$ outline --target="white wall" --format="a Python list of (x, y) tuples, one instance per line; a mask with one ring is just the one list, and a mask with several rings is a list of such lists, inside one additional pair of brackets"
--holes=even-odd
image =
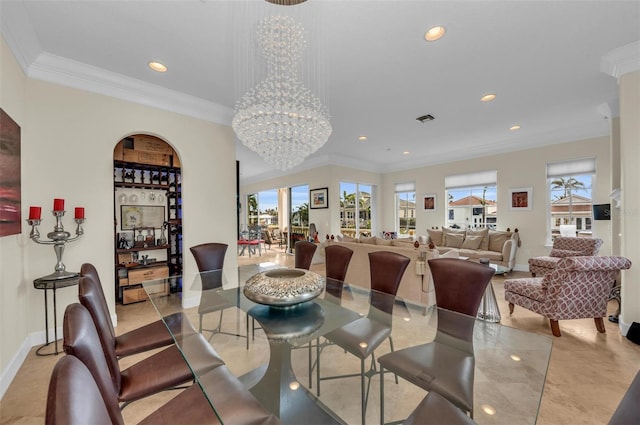
[[(27, 301), (29, 291), (36, 291), (27, 285), (27, 267), (28, 263), (24, 248), (26, 242), (23, 236), (29, 232), (25, 222), (22, 235), (0, 237), (0, 393), (1, 398), (12, 377), (17, 371), (30, 345), (24, 343), (29, 333), (29, 308)], [(4, 39), (0, 39), (0, 106), (21, 128), (23, 140), (25, 129), (25, 93), (26, 79), (5, 43)], [(26, 174), (23, 161), (22, 171), (22, 183), (24, 186)]]
[[(81, 239), (68, 245), (63, 256), (68, 270), (77, 271), (84, 262), (92, 262), (99, 271), (111, 313), (115, 313), (114, 293), (113, 149), (116, 143), (124, 137), (136, 133), (153, 134), (169, 142), (180, 155), (183, 169), (183, 242), (185, 278), (183, 285), (188, 288), (198, 269), (187, 247), (210, 241), (224, 242), (235, 248), (235, 184), (229, 184), (235, 180), (235, 148), (232, 130), (228, 127), (99, 95), (25, 78), (3, 40), (2, 47), (2, 90), (1, 105), (22, 128), (22, 198), (23, 216), (27, 215), (30, 204), (43, 206), (43, 221), (40, 231), (43, 235), (53, 229), (53, 217), (49, 214), (53, 198), (65, 198), (68, 215), (62, 220), (68, 230), (72, 229), (73, 206), (84, 206), (86, 211), (85, 234)], [(4, 375), (11, 367), (11, 360), (21, 349), (28, 337), (44, 330), (43, 291), (33, 289), (32, 279), (51, 273), (56, 262), (52, 246), (37, 245), (28, 239), (29, 229), (24, 228), (22, 235), (0, 238), (2, 250), (2, 286), (0, 337), (2, 344), (0, 364)], [(60, 325), (65, 306), (77, 300), (77, 288), (58, 290), (58, 321)], [(230, 249), (226, 258), (229, 271), (238, 265), (234, 249)]]

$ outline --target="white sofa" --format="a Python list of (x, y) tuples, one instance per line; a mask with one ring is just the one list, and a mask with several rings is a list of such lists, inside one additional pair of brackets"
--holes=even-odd
[(491, 263), (497, 264), (506, 267), (511, 271), (515, 265), (517, 248), (520, 244), (518, 229), (514, 231), (500, 231), (489, 229), (459, 229), (444, 228), (440, 229), (429, 229), (427, 243), (432, 242), (441, 254), (451, 251), (457, 251), (460, 256), (467, 257), (476, 260), (480, 258), (488, 258)]
[(386, 240), (375, 237), (371, 238), (360, 238), (366, 242), (361, 242), (356, 240), (327, 242), (322, 244), (336, 244), (344, 246), (354, 251), (350, 262), (345, 280), (348, 283), (370, 289), (370, 274), (368, 253), (378, 251), (391, 251), (407, 256), (410, 262), (401, 280), (397, 295), (402, 298), (427, 305), (433, 305), (435, 301), (429, 268), (426, 260), (439, 257), (437, 250), (429, 250), (425, 245), (415, 248), (412, 241), (394, 240)]

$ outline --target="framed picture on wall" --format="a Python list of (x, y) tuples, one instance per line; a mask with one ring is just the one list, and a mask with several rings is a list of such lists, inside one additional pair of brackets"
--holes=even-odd
[(523, 188), (509, 188), (509, 202), (510, 210), (521, 211), (530, 211), (532, 208), (532, 187), (527, 187)]
[(423, 198), (423, 210), (426, 211), (436, 211), (436, 194), (425, 194)]
[(165, 206), (124, 205), (123, 205), (121, 207), (121, 230), (132, 230), (135, 228), (144, 227), (161, 228), (165, 220)]
[(328, 188), (319, 188), (310, 190), (310, 209), (320, 209), (329, 207), (328, 202)]

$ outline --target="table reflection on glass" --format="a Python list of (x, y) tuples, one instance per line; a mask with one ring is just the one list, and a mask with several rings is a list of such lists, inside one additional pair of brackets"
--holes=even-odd
[[(326, 292), (314, 300), (286, 308), (275, 308), (254, 303), (244, 296), (241, 285), (249, 276), (264, 270), (254, 266), (242, 266), (222, 288), (201, 298), (205, 303), (212, 299), (225, 300), (227, 305), (222, 325), (231, 329), (245, 329), (249, 320), (252, 328), (248, 349), (244, 338), (225, 334), (204, 334), (229, 368), (266, 408), (287, 424), (346, 423), (360, 423), (360, 378), (351, 378), (323, 381), (321, 397), (315, 395), (315, 344), (321, 343), (323, 348), (320, 352), (322, 376), (360, 373), (360, 361), (336, 345), (324, 344), (324, 335), (367, 314), (370, 309), (370, 290), (329, 280)], [(474, 401), (474, 420), (480, 424), (535, 424), (545, 380), (552, 342), (550, 337), (533, 334), (482, 320), (476, 320), (473, 336), (473, 354), (475, 358)], [(438, 311), (434, 306), (429, 308), (384, 294), (375, 294), (387, 298), (394, 304), (392, 314), (383, 319), (392, 324), (391, 336), (396, 350), (433, 341), (436, 335)], [(402, 378), (395, 385), (393, 374), (385, 374), (385, 420), (405, 419), (427, 393)], [(163, 284), (162, 280), (142, 283), (149, 290), (151, 301), (161, 317), (181, 311), (194, 323), (199, 323), (198, 306), (183, 307), (182, 294), (159, 295), (153, 292), (153, 285)], [(366, 423), (380, 423), (379, 394), (379, 375), (371, 380), (371, 390), (366, 411)], [(184, 280), (194, 282), (185, 291), (199, 291), (202, 280), (223, 272), (212, 271)], [(214, 410), (216, 406), (216, 394), (198, 379), (205, 395)], [(192, 347), (185, 346), (186, 342), (176, 336), (176, 342), (188, 364)], [(375, 353), (377, 358), (389, 351), (389, 344), (382, 344)], [(218, 314), (209, 314), (202, 319), (217, 324)], [(460, 315), (460, 320), (469, 321), (468, 317)]]

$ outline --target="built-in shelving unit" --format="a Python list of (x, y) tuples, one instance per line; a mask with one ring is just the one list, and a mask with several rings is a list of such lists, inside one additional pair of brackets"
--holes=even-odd
[[(143, 281), (166, 278), (166, 285), (158, 285), (157, 291), (166, 293), (182, 291), (182, 220), (181, 167), (177, 156), (171, 147), (165, 142), (152, 136), (139, 135), (123, 139), (114, 149), (114, 243), (116, 278), (115, 287), (116, 299), (124, 304), (146, 300), (146, 294), (141, 285)], [(139, 221), (140, 227), (131, 226)]]

